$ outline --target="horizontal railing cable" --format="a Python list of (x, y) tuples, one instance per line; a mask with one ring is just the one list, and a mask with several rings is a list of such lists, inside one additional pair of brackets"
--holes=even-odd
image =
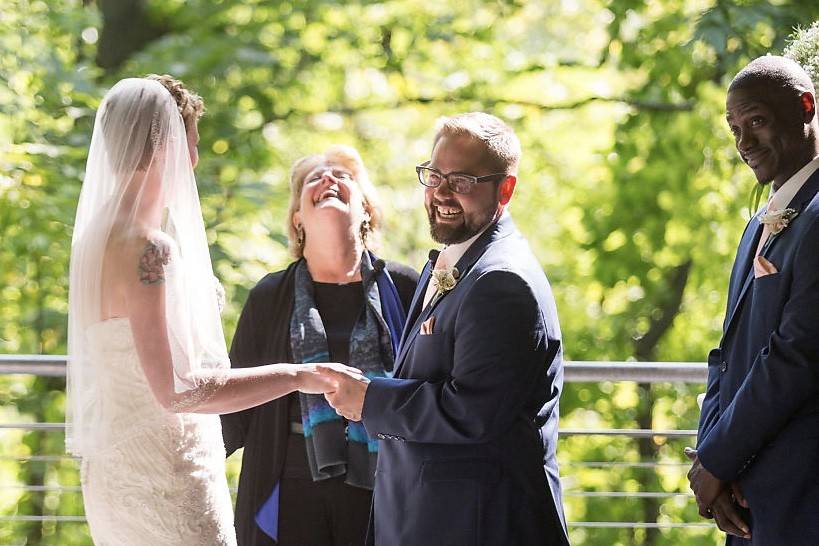
[[(619, 528), (636, 529), (641, 528), (664, 529), (711, 529), (716, 527), (713, 523), (650, 522), (628, 522), (606, 521), (579, 521), (575, 522), (567, 522), (568, 526), (574, 528)], [(65, 523), (69, 522), (86, 523), (86, 516), (70, 515), (44, 515), (40, 516), (24, 515), (16, 515), (12, 516), (0, 516), (0, 522), (56, 522)]]
[(656, 522), (622, 522), (600, 521), (582, 522), (567, 522), (568, 527), (587, 528), (617, 528), (640, 529), (716, 529), (715, 524), (711, 523), (693, 523), (671, 522), (666, 523)]
[[(562, 493), (566, 497), (622, 498), (672, 498), (676, 497), (689, 498), (693, 498), (693, 493), (689, 492), (641, 491), (630, 492), (612, 491), (574, 491), (570, 490)], [(64, 485), (60, 484), (40, 485), (21, 485), (13, 484), (11, 485), (0, 485), (0, 491), (44, 492), (77, 493), (81, 492), (81, 486)], [(235, 494), (237, 491), (237, 487), (231, 487), (230, 491)]]
[(64, 461), (79, 462), (80, 458), (65, 454), (63, 455), (40, 455), (18, 456), (14, 456), (0, 455), (0, 461), (7, 461), (24, 463), (29, 462), (62, 462)]
[(696, 436), (697, 430), (684, 430), (638, 429), (598, 429), (570, 428), (564, 429), (560, 428), (558, 433), (560, 437), (575, 436), (589, 436), (593, 435), (600, 436), (621, 436), (631, 438), (651, 438), (655, 437), (684, 438)]
[(614, 461), (609, 462), (597, 461), (563, 461), (559, 463), (561, 468), (572, 467), (597, 468), (615, 468), (619, 467), (628, 468), (651, 468), (664, 467), (689, 469), (691, 466), (691, 462), (636, 462)]
[[(649, 429), (600, 429), (568, 428), (559, 430), (559, 436), (567, 437), (574, 436), (618, 436), (632, 438), (650, 438), (657, 437), (680, 438), (686, 438), (696, 436), (697, 430), (671, 430)], [(0, 431), (5, 430), (48, 431), (62, 431), (64, 428), (64, 423), (24, 423), (0, 423)]]
[[(707, 378), (707, 367), (705, 363), (693, 362), (629, 362), (617, 361), (603, 362), (581, 361), (565, 361), (564, 366), (564, 380), (568, 382), (583, 382), (628, 381), (658, 383), (665, 382), (705, 383)], [(62, 355), (0, 355), (0, 374), (22, 374), (46, 376), (65, 376), (66, 357)]]

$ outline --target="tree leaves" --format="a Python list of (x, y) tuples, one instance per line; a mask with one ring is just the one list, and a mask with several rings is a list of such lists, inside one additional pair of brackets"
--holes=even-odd
[[(546, 270), (558, 300), (567, 357), (578, 360), (624, 360), (634, 358), (702, 361), (719, 336), (730, 264), (745, 219), (742, 210), (754, 178), (738, 160), (723, 120), (724, 89), (733, 73), (750, 58), (779, 48), (796, 23), (817, 18), (819, 8), (799, 1), (765, 2), (602, 0), (414, 3), (410, 1), (374, 2), (144, 1), (145, 16), (164, 32), (130, 51), (121, 65), (104, 71), (94, 64), (105, 23), (97, 7), (78, 0), (5, 0), (0, 21), (0, 136), (0, 353), (64, 353), (70, 234), (96, 107), (107, 89), (120, 78), (155, 73), (172, 73), (205, 98), (207, 113), (200, 123), (201, 159), (196, 176), (216, 273), (227, 287), (226, 334), (230, 337), (247, 291), (264, 274), (288, 263), (286, 225), (289, 167), (298, 158), (340, 141), (358, 147), (381, 194), (386, 218), (382, 256), (421, 267), (432, 244), (413, 167), (429, 157), (436, 118), (468, 110), (488, 110), (508, 120), (522, 139), (524, 155), (511, 211)], [(694, 398), (702, 386), (602, 384), (568, 384), (561, 402), (562, 426), (695, 428), (698, 412)], [(681, 462), (682, 442), (657, 438), (651, 444), (591, 437), (563, 439), (558, 449), (568, 490), (685, 490), (684, 474), (672, 465), (658, 471), (641, 467), (593, 468), (577, 465), (584, 461), (638, 461), (649, 454), (664, 463)], [(696, 510), (684, 499), (663, 499), (655, 503), (567, 496), (568, 520), (629, 521), (653, 517), (661, 521), (697, 521)], [(60, 381), (0, 378), (0, 392), (30, 420), (60, 420)], [(574, 544), (713, 544), (715, 532), (680, 530), (657, 532), (571, 528)], [(82, 526), (24, 524), (12, 531), (0, 530), (0, 543), (25, 533), (44, 544), (87, 544)], [(24, 445), (11, 436), (0, 437), (1, 453), (59, 453), (60, 440), (39, 433), (26, 435)], [(77, 480), (71, 466), (36, 469), (23, 465), (15, 472), (20, 482)], [(63, 514), (81, 514), (80, 496), (67, 494), (48, 502)], [(13, 503), (20, 514), (44, 509), (33, 493)]]

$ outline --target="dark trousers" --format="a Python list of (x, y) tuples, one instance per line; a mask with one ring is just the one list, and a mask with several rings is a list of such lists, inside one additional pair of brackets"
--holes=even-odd
[(304, 437), (297, 434), (290, 434), (280, 489), (279, 535), (278, 546), (362, 546), (364, 542), (368, 524), (372, 495), (371, 491), (344, 484), (344, 476), (313, 482), (308, 465)]

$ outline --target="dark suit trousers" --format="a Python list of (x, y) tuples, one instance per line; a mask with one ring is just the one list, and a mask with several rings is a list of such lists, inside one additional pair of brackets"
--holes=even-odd
[(297, 434), (289, 434), (287, 451), (281, 483), (281, 491), (279, 522), (279, 546), (360, 546), (364, 544), (373, 492), (344, 484), (344, 476), (313, 482), (307, 460), (304, 437)]

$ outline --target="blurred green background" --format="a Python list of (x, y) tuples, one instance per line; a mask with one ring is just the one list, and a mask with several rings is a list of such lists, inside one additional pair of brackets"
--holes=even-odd
[[(386, 219), (381, 255), (421, 268), (431, 244), (413, 166), (429, 157), (436, 118), (470, 110), (485, 110), (506, 119), (520, 135), (524, 152), (517, 192), (510, 208), (555, 288), (568, 360), (704, 361), (707, 351), (718, 342), (732, 257), (745, 220), (753, 176), (739, 161), (723, 119), (724, 90), (734, 73), (756, 55), (781, 52), (790, 33), (819, 17), (819, 4), (809, 1), (619, 0), (273, 2), (241, 0), (0, 0), (0, 354), (65, 354), (69, 240), (96, 108), (107, 89), (120, 78), (170, 72), (204, 97), (208, 111), (200, 123), (201, 143), (197, 177), (215, 271), (227, 288), (228, 306), (223, 316), (228, 342), (249, 289), (265, 274), (287, 264), (285, 220), (288, 170), (293, 160), (339, 141), (359, 148), (381, 193)], [(81, 495), (75, 491), (25, 491), (19, 485), (78, 485), (76, 461), (19, 460), (64, 452), (61, 433), (0, 430), (0, 545), (90, 545), (85, 523), (9, 521), (11, 515), (82, 515)], [(681, 440), (636, 440), (583, 436), (561, 440), (559, 453), (567, 491), (687, 491)], [(563, 427), (696, 429), (698, 386), (603, 383), (567, 385), (561, 403)], [(566, 495), (568, 521), (699, 522), (690, 498), (601, 498)], [(63, 421), (64, 379), (0, 375), (0, 422)], [(571, 527), (573, 545), (712, 545), (722, 541), (713, 529), (607, 529)], [(582, 466), (583, 461), (656, 461), (667, 466)], [(229, 460), (233, 476), (238, 469), (238, 456)]]

